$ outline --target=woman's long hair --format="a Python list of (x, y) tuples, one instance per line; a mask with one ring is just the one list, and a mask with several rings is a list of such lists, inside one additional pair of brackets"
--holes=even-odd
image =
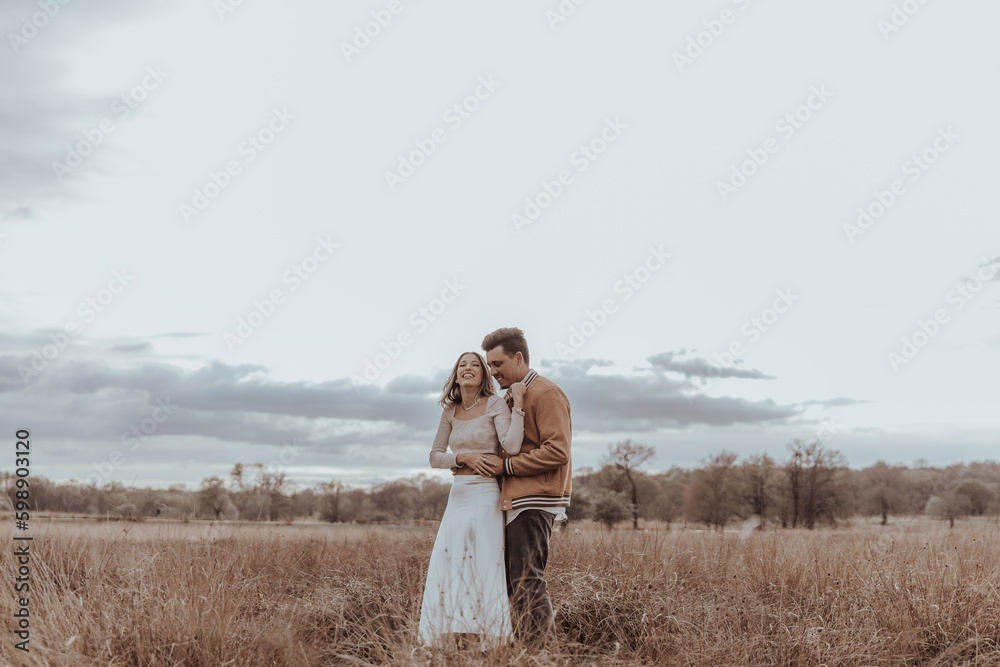
[(459, 364), (466, 354), (473, 354), (480, 361), (482, 378), (478, 391), (484, 396), (488, 397), (496, 394), (494, 382), (488, 366), (484, 358), (477, 352), (463, 352), (458, 358), (448, 379), (443, 386), (443, 395), (439, 402), (443, 409), (461, 402), (461, 390), (457, 379)]

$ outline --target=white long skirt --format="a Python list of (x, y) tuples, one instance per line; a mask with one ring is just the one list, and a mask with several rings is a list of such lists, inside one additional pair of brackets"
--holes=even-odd
[(504, 561), (504, 529), (503, 514), (500, 508), (500, 490), (495, 478), (486, 478), (475, 475), (455, 475), (448, 502), (433, 547), (422, 601), (418, 633), (419, 640), (425, 644), (433, 644), (443, 633), (473, 633), (481, 635), (482, 639), (510, 637), (512, 632), (507, 594)]

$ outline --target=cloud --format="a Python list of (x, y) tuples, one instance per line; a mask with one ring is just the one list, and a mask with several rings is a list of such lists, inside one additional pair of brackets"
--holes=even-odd
[[(274, 443), (293, 436), (323, 445), (372, 442), (380, 437), (395, 437), (404, 432), (424, 433), (436, 423), (436, 401), (440, 391), (439, 378), (411, 375), (396, 378), (384, 387), (370, 386), (358, 387), (345, 378), (316, 383), (273, 381), (266, 366), (211, 361), (196, 369), (185, 369), (170, 363), (122, 358), (114, 365), (103, 359), (56, 358), (25, 386), (19, 368), (30, 368), (30, 354), (0, 356), (0, 392), (31, 398), (22, 405), (36, 401), (43, 413), (63, 416), (52, 425), (54, 435), (107, 438), (153, 407), (159, 397), (185, 407), (158, 434), (198, 435), (243, 442)], [(671, 352), (651, 357), (651, 371), (641, 375), (591, 374), (590, 368), (608, 368), (612, 362), (592, 359), (572, 362), (542, 362), (543, 373), (558, 384), (571, 399), (576, 430), (599, 432), (625, 430), (644, 431), (681, 428), (694, 424), (725, 425), (788, 420), (797, 417), (807, 404), (781, 406), (770, 400), (758, 401), (691, 393), (688, 383), (656, 371), (671, 357)], [(0, 336), (7, 348), (13, 342), (23, 349), (37, 349), (50, 341), (43, 332), (27, 336)], [(109, 345), (105, 349), (135, 353), (150, 351), (151, 345), (129, 341)], [(847, 405), (851, 399), (834, 399), (829, 405)], [(90, 426), (82, 429), (75, 421), (82, 418)]]
[[(107, 29), (110, 22), (148, 16), (155, 7), (166, 8), (164, 3), (135, 3), (123, 1), (54, 3), (59, 9), (40, 27), (31, 33), (31, 16), (44, 13), (36, 2), (4, 3), (0, 10), (0, 26), (4, 26), (2, 48), (8, 51), (0, 60), (0, 221), (26, 220), (34, 217), (35, 204), (57, 196), (65, 197), (70, 193), (54, 172), (51, 162), (63, 159), (66, 147), (82, 139), (81, 131), (89, 129), (106, 114), (109, 99), (102, 96), (87, 96), (72, 91), (69, 81), (74, 38), (84, 40), (96, 29)], [(20, 40), (22, 34), (32, 35), (23, 44)]]
[[(131, 431), (163, 413), (162, 405), (171, 408), (169, 417), (156, 422), (155, 432), (146, 434), (143, 451), (171, 451), (178, 461), (198, 460), (217, 467), (237, 462), (222, 459), (250, 446), (258, 457), (262, 448), (276, 450), (285, 443), (296, 442), (312, 464), (341, 466), (361, 470), (400, 471), (424, 467), (440, 415), (437, 402), (446, 368), (429, 375), (409, 375), (396, 378), (384, 386), (357, 386), (345, 377), (317, 383), (280, 381), (273, 378), (268, 367), (257, 364), (231, 364), (213, 360), (191, 369), (151, 357), (152, 344), (132, 338), (92, 344), (76, 340), (25, 386), (18, 368), (31, 363), (30, 351), (50, 342), (46, 331), (20, 335), (0, 334), (1, 348), (22, 350), (20, 354), (0, 355), (0, 428), (21, 428), (9, 420), (15, 415), (19, 424), (29, 424), (54, 447), (83, 452), (81, 442), (120, 448)], [(651, 356), (649, 368), (627, 374), (617, 373), (611, 360), (588, 359), (571, 362), (541, 361), (539, 372), (558, 384), (570, 400), (575, 435), (683, 430), (698, 425), (721, 427), (743, 424), (777, 428), (802, 423), (808, 406), (819, 404), (831, 407), (858, 403), (846, 397), (782, 405), (772, 400), (753, 401), (729, 396), (715, 397), (692, 391), (689, 379), (662, 372), (677, 365), (672, 352)]]
[(7, 207), (0, 209), (0, 221), (15, 221), (28, 219), (34, 216), (33, 210), (27, 206), (16, 206), (11, 208)]
[(712, 397), (699, 393), (691, 393), (692, 384), (684, 380), (674, 379), (659, 371), (664, 359), (669, 360), (672, 352), (650, 357), (652, 372), (631, 376), (588, 373), (589, 368), (596, 366), (592, 360), (548, 363), (546, 375), (557, 383), (570, 398), (574, 427), (593, 432), (630, 431), (647, 431), (682, 428), (697, 424), (724, 426), (741, 423), (784, 422), (800, 416), (801, 409), (794, 406), (781, 406), (770, 400), (757, 401), (728, 397)]
[(717, 377), (728, 378), (761, 379), (771, 380), (777, 378), (765, 374), (758, 370), (752, 369), (747, 370), (731, 367), (714, 366), (705, 359), (698, 357), (687, 359), (676, 359), (676, 354), (684, 354), (686, 350), (682, 350), (678, 353), (668, 352), (648, 357), (647, 361), (656, 369), (680, 373), (688, 377)]
[(49, 60), (38, 57), (13, 59), (9, 54), (0, 60), (0, 134), (0, 211), (5, 220), (24, 220), (33, 216), (32, 207), (24, 202), (37, 202), (63, 189), (50, 164), (60, 157), (60, 151), (74, 139), (75, 127), (92, 113), (85, 98), (62, 90), (59, 82), (64, 74), (64, 68)]
[(804, 401), (796, 404), (798, 406), (809, 406), (816, 405), (828, 408), (858, 405), (870, 403), (870, 401), (853, 399), (845, 397), (832, 398), (832, 399)]
[(151, 336), (154, 338), (188, 338), (205, 336), (209, 334), (202, 332), (172, 332), (168, 333), (164, 333)]
[(132, 343), (121, 343), (113, 345), (107, 349), (112, 352), (128, 353), (151, 352), (153, 348), (152, 344), (145, 342), (134, 342)]
[[(318, 383), (274, 381), (267, 367), (254, 364), (233, 365), (213, 360), (193, 370), (150, 358), (151, 343), (130, 339), (95, 345), (76, 339), (24, 384), (22, 373), (33, 370), (32, 361), (38, 359), (32, 352), (51, 344), (49, 329), (21, 335), (0, 333), (0, 349), (21, 351), (0, 356), (0, 395), (3, 415), (17, 415), (21, 423), (44, 424), (49, 437), (115, 442), (134, 423), (148, 417), (160, 399), (177, 406), (176, 413), (157, 427), (156, 437), (197, 436), (232, 442), (276, 445), (294, 438), (309, 446), (334, 448), (348, 444), (371, 445), (431, 429), (437, 422), (434, 403), (438, 389), (428, 378), (399, 378), (385, 388), (371, 387), (356, 388), (347, 378)], [(107, 357), (106, 350), (125, 353)]]

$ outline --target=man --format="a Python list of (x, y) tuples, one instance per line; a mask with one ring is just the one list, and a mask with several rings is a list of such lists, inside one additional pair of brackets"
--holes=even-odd
[(555, 520), (565, 520), (571, 493), (571, 422), (569, 400), (558, 386), (529, 367), (529, 353), (524, 333), (516, 327), (500, 328), (485, 337), (482, 344), (492, 375), (507, 392), (505, 398), (511, 406), (510, 385), (522, 381), (527, 387), (523, 400), (524, 436), (518, 455), (491, 456), (488, 463), (502, 480), (501, 503), (506, 514), (505, 539), (505, 563), (507, 570), (508, 593), (516, 631), (521, 638), (547, 645), (554, 639), (553, 611), (544, 576), (552, 527)]

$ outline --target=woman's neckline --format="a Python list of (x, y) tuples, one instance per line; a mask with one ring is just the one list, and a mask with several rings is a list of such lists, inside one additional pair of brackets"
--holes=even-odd
[[(457, 410), (458, 404), (455, 403), (453, 411), (453, 419), (457, 421), (470, 422), (475, 420), (480, 419), (486, 416), (486, 412), (484, 410), (484, 414), (474, 418), (470, 419), (459, 419), (457, 416)], [(487, 404), (488, 402), (491, 397), (487, 397)]]
[(470, 422), (475, 420), (480, 419), (486, 416), (486, 414), (484, 414), (477, 417), (470, 419), (461, 419), (456, 416), (453, 416), (453, 419), (456, 421)]

